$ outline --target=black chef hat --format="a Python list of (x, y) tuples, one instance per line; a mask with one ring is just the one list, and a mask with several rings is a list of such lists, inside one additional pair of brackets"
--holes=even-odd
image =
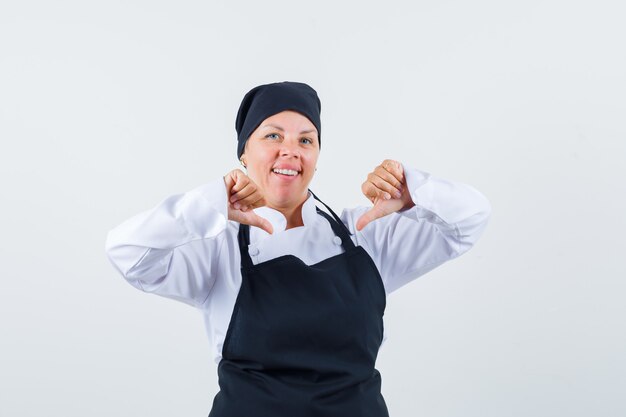
[(238, 137), (237, 157), (240, 158), (243, 153), (245, 144), (249, 137), (262, 121), (271, 116), (285, 110), (294, 110), (308, 117), (317, 129), (320, 149), (321, 147), (321, 123), (320, 119), (321, 103), (315, 90), (307, 84), (299, 82), (284, 81), (275, 83), (260, 85), (249, 91), (244, 97), (241, 103), (237, 114), (235, 126)]

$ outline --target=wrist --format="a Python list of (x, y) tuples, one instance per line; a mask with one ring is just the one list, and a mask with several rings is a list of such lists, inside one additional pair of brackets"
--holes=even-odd
[(402, 211), (407, 210), (415, 206), (415, 204), (412, 199), (406, 183), (406, 180), (403, 185), (403, 188), (401, 196), (401, 200), (403, 203), (403, 207), (399, 210)]

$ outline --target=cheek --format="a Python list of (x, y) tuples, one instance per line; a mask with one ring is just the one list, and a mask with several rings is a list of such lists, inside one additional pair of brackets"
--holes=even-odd
[(312, 157), (308, 162), (308, 164), (310, 168), (310, 170), (314, 172), (317, 166), (318, 160), (318, 158), (316, 157)]

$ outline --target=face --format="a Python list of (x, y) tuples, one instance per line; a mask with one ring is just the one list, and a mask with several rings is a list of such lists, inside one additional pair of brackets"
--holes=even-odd
[(306, 116), (294, 111), (287, 110), (271, 116), (264, 120), (251, 135), (246, 144), (242, 159), (247, 168), (247, 174), (263, 191), (267, 206), (277, 209), (292, 209), (303, 203), (308, 195), (308, 187), (313, 177), (320, 150), (318, 136), (315, 126)]

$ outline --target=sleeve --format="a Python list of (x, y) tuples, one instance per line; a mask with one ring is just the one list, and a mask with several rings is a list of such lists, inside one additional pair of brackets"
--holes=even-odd
[(140, 290), (180, 301), (195, 307), (200, 307), (207, 298), (216, 278), (217, 264), (219, 257), (228, 255), (220, 253), (228, 223), (227, 196), (224, 180), (221, 178), (182, 194), (173, 195), (160, 202), (156, 207), (133, 216), (108, 232), (105, 247), (106, 253), (111, 263), (129, 283)]
[(379, 270), (388, 294), (444, 263), (468, 251), (477, 241), (487, 226), (491, 211), (491, 205), (485, 196), (470, 185), (437, 177), (423, 171), (407, 167), (403, 164), (406, 182), (415, 206), (386, 216), (373, 221), (358, 232), (355, 227), (357, 220), (371, 207), (360, 207), (343, 211), (342, 218), (356, 238), (357, 244), (362, 245), (373, 259)]

